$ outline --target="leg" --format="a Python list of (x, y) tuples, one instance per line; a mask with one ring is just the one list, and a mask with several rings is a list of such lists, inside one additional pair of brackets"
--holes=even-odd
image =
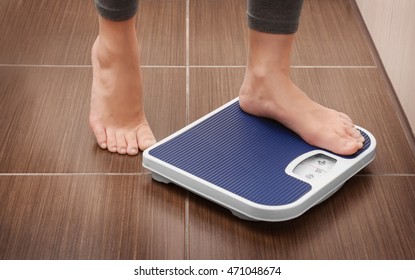
[(248, 7), (249, 39), (249, 49), (247, 66), (244, 80), (239, 94), (241, 108), (248, 113), (277, 120), (294, 131), (310, 144), (339, 154), (348, 155), (353, 154), (363, 146), (364, 139), (355, 127), (351, 119), (346, 114), (321, 106), (310, 99), (290, 80), (290, 57), (295, 33), (297, 29), (303, 0), (250, 0)]
[(95, 0), (97, 9), (99, 13), (99, 34), (93, 46), (91, 55), (93, 70), (93, 79), (91, 95), (90, 126), (94, 133), (99, 146), (112, 152), (134, 155), (155, 143), (155, 139), (145, 116), (143, 106), (139, 47), (135, 28), (137, 0), (126, 0), (122, 1), (112, 0)]

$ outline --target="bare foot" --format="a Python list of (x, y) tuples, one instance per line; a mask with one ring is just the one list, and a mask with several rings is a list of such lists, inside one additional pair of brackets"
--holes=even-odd
[(354, 125), (351, 119), (347, 115), (325, 107), (309, 99), (289, 78), (282, 76), (278, 77), (271, 75), (268, 77), (256, 77), (252, 75), (248, 71), (240, 91), (240, 105), (242, 109), (248, 113), (259, 116), (273, 119), (278, 121), (295, 132), (309, 144), (343, 155), (349, 155), (353, 154), (363, 147), (364, 139)]
[(98, 144), (103, 149), (107, 149), (111, 152), (117, 152), (121, 154), (137, 155), (139, 150), (143, 150), (155, 143), (155, 139), (145, 116), (143, 107), (141, 81), (141, 72), (139, 62), (139, 52), (137, 40), (129, 40), (132, 42), (122, 42), (121, 47), (112, 44), (112, 42), (118, 42), (115, 39), (109, 42), (98, 36), (92, 48), (93, 83), (92, 84), (91, 105), (89, 123), (94, 133)]
[(353, 154), (363, 147), (364, 138), (355, 127), (351, 119), (346, 114), (324, 107), (308, 98), (290, 79), (290, 57), (294, 39), (294, 34), (272, 34), (259, 32), (249, 29), (249, 44), (248, 61), (244, 80), (239, 95), (241, 108), (248, 113), (259, 116), (273, 119), (283, 124), (298, 134), (309, 144), (343, 155), (349, 155)]

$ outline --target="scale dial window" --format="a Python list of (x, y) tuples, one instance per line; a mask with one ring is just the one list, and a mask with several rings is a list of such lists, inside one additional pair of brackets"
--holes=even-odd
[(319, 178), (323, 177), (333, 168), (337, 161), (336, 159), (330, 157), (323, 154), (318, 154), (307, 158), (300, 163), (294, 168), (293, 173), (308, 181)]

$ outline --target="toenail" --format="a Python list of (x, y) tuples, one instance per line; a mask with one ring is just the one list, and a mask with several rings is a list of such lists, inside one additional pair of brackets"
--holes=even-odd
[(112, 147), (111, 150), (112, 152), (116, 152), (117, 151), (117, 147)]
[(107, 147), (106, 143), (101, 143), (100, 147), (103, 149), (106, 149)]
[(120, 151), (121, 154), (125, 154), (126, 153), (126, 149), (124, 148), (123, 147)]
[(355, 142), (347, 142), (347, 144), (345, 144), (349, 147), (351, 147), (355, 146)]
[(130, 154), (136, 154), (137, 153), (137, 149), (133, 148), (130, 149)]

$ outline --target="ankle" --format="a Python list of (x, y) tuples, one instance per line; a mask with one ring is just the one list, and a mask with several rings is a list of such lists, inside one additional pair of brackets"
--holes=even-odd
[(100, 36), (98, 36), (96, 41), (92, 49), (92, 54), (93, 58), (98, 62), (101, 69), (110, 68), (118, 64), (121, 64), (125, 66), (130, 65), (127, 67), (139, 68), (140, 64), (139, 56), (139, 52), (140, 52), (138, 43), (129, 45), (117, 45), (109, 43)]
[(248, 66), (246, 70), (240, 93), (243, 95), (254, 95), (258, 97), (263, 95), (268, 96), (272, 91), (274, 95), (281, 92), (290, 92), (295, 86), (291, 79), (289, 70), (283, 69), (276, 67), (272, 69), (268, 67), (260, 66), (250, 67)]
[(289, 73), (284, 70), (267, 70), (263, 68), (250, 68), (248, 67), (245, 74), (245, 77), (239, 92), (240, 105), (244, 111), (259, 116), (264, 116), (285, 121), (285, 116), (289, 115), (289, 111), (293, 109), (290, 105), (294, 100), (298, 101), (303, 98), (304, 94), (302, 92), (294, 83), (291, 79)]
[(136, 18), (134, 17), (128, 20), (124, 21), (114, 21), (108, 20), (100, 16), (99, 19), (99, 33), (101, 38), (106, 41), (110, 43), (117, 43), (122, 44), (131, 41), (135, 41), (137, 36), (136, 31)]
[(135, 17), (125, 21), (120, 21), (120, 22), (108, 20), (102, 17), (99, 17), (99, 30), (98, 43), (101, 53), (112, 55), (120, 56), (120, 57), (137, 53), (139, 47), (136, 30), (135, 23), (136, 22)]
[(260, 82), (262, 83), (268, 80), (277, 80), (280, 82), (286, 82), (291, 81), (290, 74), (290, 67), (288, 66), (276, 64), (275, 65), (269, 64), (253, 63), (249, 63), (246, 68), (245, 79), (247, 78), (251, 80)]

